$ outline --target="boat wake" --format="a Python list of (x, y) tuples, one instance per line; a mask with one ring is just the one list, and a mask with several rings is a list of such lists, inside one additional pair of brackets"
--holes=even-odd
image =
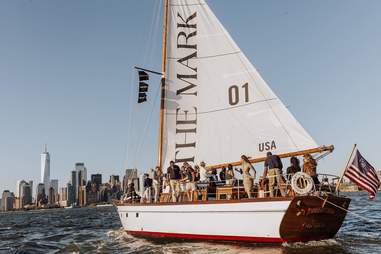
[(325, 240), (315, 241), (303, 242), (287, 243), (283, 243), (282, 245), (283, 247), (292, 248), (297, 248), (316, 247), (320, 247), (337, 246), (341, 246), (341, 243), (335, 239), (327, 239)]
[(153, 252), (173, 254), (178, 253), (187, 253), (191, 254), (195, 253), (200, 254), (218, 253), (229, 254), (236, 254), (240, 253), (249, 254), (277, 254), (292, 253), (296, 251), (306, 253), (316, 253), (317, 250), (324, 252), (328, 250), (332, 251), (333, 250), (338, 252), (336, 253), (345, 253), (343, 245), (340, 239), (330, 239), (326, 240), (305, 242), (287, 243), (280, 245), (273, 246), (269, 245), (262, 245), (238, 242), (208, 242), (188, 241), (150, 240), (129, 235), (122, 229), (108, 231), (107, 235), (109, 239), (101, 249), (103, 248), (110, 250), (111, 246), (119, 251), (139, 253)]
[[(134, 253), (154, 252), (171, 254), (180, 253), (187, 253), (191, 254), (195, 253), (200, 254), (214, 253), (233, 254), (243, 253), (252, 254), (281, 254), (284, 248), (281, 246), (261, 246), (249, 244), (229, 242), (225, 243), (217, 242), (205, 242), (191, 241), (193, 242), (177, 240), (176, 241), (164, 240), (150, 240), (129, 235), (122, 229), (108, 231), (107, 234), (109, 241), (119, 251), (123, 250), (128, 252), (133, 250)], [(110, 246), (102, 246), (102, 248), (110, 249)]]

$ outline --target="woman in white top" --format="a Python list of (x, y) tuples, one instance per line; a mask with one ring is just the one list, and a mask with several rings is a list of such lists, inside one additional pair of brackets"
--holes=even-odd
[(169, 182), (167, 178), (167, 176), (165, 173), (163, 177), (162, 188), (162, 193), (170, 193), (170, 187)]
[(155, 171), (153, 173), (153, 180), (154, 198), (154, 202), (158, 202), (159, 200), (161, 184), (162, 174), (161, 168), (157, 166), (155, 169)]
[[(252, 198), (251, 191), (253, 186), (253, 182), (256, 176), (256, 171), (252, 165), (251, 164), (248, 158), (244, 155), (241, 156), (242, 161), (242, 165), (243, 171), (242, 175), (243, 177), (243, 183), (245, 191), (247, 194), (248, 198)], [(254, 176), (251, 176), (250, 171), (252, 168), (254, 172), (253, 175)]]
[(208, 172), (205, 166), (205, 162), (202, 161), (200, 164), (199, 172), (200, 176), (200, 182), (207, 182), (208, 180)]

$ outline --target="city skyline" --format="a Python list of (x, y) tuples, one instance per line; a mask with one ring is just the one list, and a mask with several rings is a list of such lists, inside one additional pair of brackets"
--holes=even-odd
[[(146, 0), (133, 3), (120, 1), (106, 7), (99, 3), (89, 4), (81, 1), (65, 1), (65, 4), (47, 1), (16, 3), (12, 1), (1, 1), (0, 6), (0, 27), (4, 38), (0, 43), (0, 117), (2, 126), (0, 152), (0, 171), (8, 176), (0, 181), (0, 188), (15, 191), (16, 182), (22, 179), (34, 181), (35, 187), (39, 183), (40, 153), (44, 143), (48, 143), (51, 153), (51, 178), (59, 180), (61, 186), (66, 182), (75, 162), (85, 161), (90, 174), (101, 172), (105, 175), (122, 174), (125, 168), (137, 168), (146, 170), (155, 166), (158, 116), (156, 79), (151, 81), (147, 104), (137, 107), (136, 102), (137, 79), (132, 66), (137, 65), (160, 71), (161, 49), (161, 31), (158, 8), (160, 3)], [(288, 0), (281, 3), (274, 1), (261, 2), (245, 0), (239, 2), (210, 0), (210, 6), (273, 90), (316, 141), (319, 145), (334, 144), (337, 150), (321, 162), (319, 170), (340, 175), (353, 144), (358, 142), (359, 148), (375, 167), (380, 168), (381, 162), (377, 152), (377, 141), (381, 139), (379, 132), (381, 120), (375, 116), (379, 116), (381, 105), (379, 99), (381, 78), (379, 74), (381, 46), (381, 36), (377, 33), (381, 3), (371, 0), (367, 6), (352, 0), (349, 4), (338, 1), (322, 1), (310, 3)], [(238, 19), (236, 13), (242, 13)]]
[[(43, 184), (45, 189), (45, 190), (53, 187), (55, 193), (58, 193), (60, 189), (64, 187), (69, 183), (73, 183), (73, 177), (72, 173), (76, 172), (75, 178), (78, 178), (80, 176), (83, 181), (87, 183), (89, 176), (96, 177), (95, 181), (99, 184), (102, 184), (102, 177), (103, 173), (98, 170), (92, 170), (90, 174), (87, 173), (87, 169), (84, 162), (73, 162), (73, 168), (68, 170), (68, 174), (66, 179), (54, 179), (50, 178), (50, 154), (47, 150), (47, 143), (44, 146), (44, 152), (40, 154), (40, 177), (36, 182), (36, 186), (33, 185), (34, 180), (30, 180), (25, 178), (20, 177), (20, 179), (15, 182), (15, 188), (3, 188), (2, 189), (0, 185), (0, 191), (8, 191), (14, 193), (15, 197), (20, 197), (20, 185), (24, 183), (28, 183), (31, 187), (32, 193), (32, 197), (36, 199), (36, 194), (38, 191), (38, 184)], [(115, 175), (115, 172), (109, 175), (111, 177)], [(46, 181), (48, 181), (48, 188), (46, 188)], [(49, 172), (46, 175), (46, 170)], [(90, 181), (93, 181), (92, 177)], [(33, 189), (33, 186), (37, 188)]]
[[(33, 181), (18, 180), (16, 183), (16, 191), (3, 190), (0, 199), (0, 212), (6, 211), (44, 209), (66, 207), (70, 208), (109, 203), (114, 199), (119, 199), (127, 187), (128, 179), (124, 175), (121, 182), (119, 175), (110, 175), (109, 181), (105, 182), (102, 181), (102, 174), (91, 174), (88, 181), (87, 170), (83, 162), (76, 162), (74, 168), (71, 172), (71, 179), (59, 189), (58, 179), (50, 179), (48, 184), (49, 188), (48, 190), (45, 189), (46, 183), (46, 174), (41, 174), (42, 178), (36, 189), (36, 195), (33, 195)], [(42, 159), (40, 165), (45, 166), (45, 158)], [(42, 173), (45, 171), (45, 167), (42, 167)], [(48, 152), (45, 148), (45, 154)], [(125, 171), (127, 175), (128, 170)]]

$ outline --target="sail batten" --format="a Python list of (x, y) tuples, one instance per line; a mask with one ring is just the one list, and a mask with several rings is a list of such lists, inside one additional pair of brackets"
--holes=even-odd
[[(273, 100), (277, 100), (279, 98), (271, 98), (269, 99), (268, 99), (260, 101), (256, 101), (242, 105), (234, 106), (226, 108), (213, 109), (209, 111), (193, 113), (187, 113), (187, 115), (197, 114), (198, 115), (213, 113), (221, 111), (230, 110), (234, 108), (246, 107), (252, 105), (252, 104), (261, 103)], [(180, 113), (176, 114), (177, 113), (171, 113), (169, 112), (165, 114), (168, 115), (185, 115), (184, 113)]]
[(164, 166), (168, 164), (170, 160), (198, 163), (203, 160), (210, 164), (216, 164), (239, 159), (241, 154), (247, 154), (257, 157), (262, 157), (268, 150), (277, 153), (286, 153), (314, 148), (318, 145), (292, 115), (259, 74), (209, 8), (205, 1), (201, 0), (170, 0), (167, 64), (166, 83), (164, 143)]

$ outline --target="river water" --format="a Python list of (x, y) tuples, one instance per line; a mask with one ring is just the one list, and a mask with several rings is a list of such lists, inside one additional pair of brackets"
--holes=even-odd
[(39, 211), (0, 213), (0, 254), (7, 253), (224, 253), (228, 254), (243, 253), (266, 254), (298, 254), (375, 253), (381, 253), (381, 195), (374, 201), (369, 201), (366, 193), (350, 193), (346, 195), (353, 199), (349, 209), (355, 214), (349, 213), (347, 216), (343, 226), (335, 238), (330, 240), (304, 243), (285, 244), (276, 246), (235, 243), (189, 242), (154, 242), (130, 236), (122, 231), (118, 215), (114, 207), (85, 208), (75, 209), (59, 209)]

